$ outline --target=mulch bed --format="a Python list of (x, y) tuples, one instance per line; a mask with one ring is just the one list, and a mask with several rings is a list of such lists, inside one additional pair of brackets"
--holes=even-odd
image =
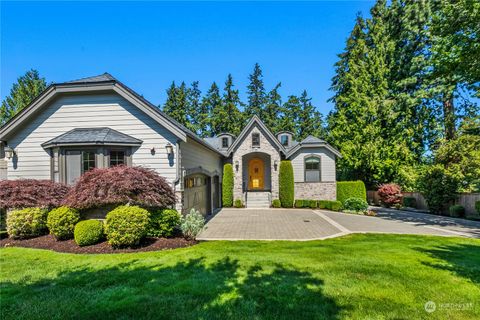
[(46, 235), (44, 236), (22, 240), (16, 240), (9, 238), (0, 240), (0, 247), (12, 247), (10, 246), (53, 250), (57, 252), (91, 254), (116, 253), (142, 252), (151, 251), (155, 251), (187, 247), (194, 245), (199, 242), (192, 240), (187, 240), (181, 237), (169, 238), (145, 238), (138, 247), (130, 248), (114, 249), (105, 241), (94, 245), (82, 247), (78, 246), (73, 240), (58, 241), (51, 235)]

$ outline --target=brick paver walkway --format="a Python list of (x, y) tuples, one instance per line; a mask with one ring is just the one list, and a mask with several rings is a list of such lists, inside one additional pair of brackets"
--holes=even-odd
[[(417, 217), (415, 221), (411, 216), (400, 212), (387, 215), (379, 211), (379, 217), (372, 217), (348, 214), (322, 210), (294, 209), (223, 209), (210, 220), (197, 238), (199, 240), (295, 240), (300, 241), (305, 240), (326, 239), (352, 233), (384, 233), (436, 235), (447, 236), (480, 237), (480, 229), (477, 224), (463, 222), (457, 219), (450, 225), (440, 224), (435, 220), (435, 216), (428, 215)], [(416, 220), (422, 218), (422, 222)]]

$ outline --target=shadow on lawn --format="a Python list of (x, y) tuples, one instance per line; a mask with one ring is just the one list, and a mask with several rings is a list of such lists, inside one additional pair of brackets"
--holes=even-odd
[(474, 284), (480, 284), (480, 246), (465, 244), (460, 245), (449, 245), (441, 246), (431, 249), (417, 248), (418, 251), (428, 254), (432, 258), (444, 260), (440, 262), (422, 262), (426, 265), (438, 269), (450, 271), (462, 277), (470, 279)]
[(120, 318), (169, 319), (274, 319), (317, 318), (338, 319), (339, 308), (333, 299), (325, 296), (322, 292), (323, 281), (315, 278), (309, 273), (289, 269), (279, 265), (269, 270), (264, 270), (259, 264), (241, 271), (237, 261), (226, 258), (209, 265), (201, 257), (171, 266), (154, 265), (144, 266), (142, 261), (136, 260), (110, 268), (98, 270), (83, 269), (61, 273), (58, 277), (27, 284), (7, 282), (1, 284), (2, 298), (1, 319), (16, 318), (40, 319), (51, 318), (116, 319)]

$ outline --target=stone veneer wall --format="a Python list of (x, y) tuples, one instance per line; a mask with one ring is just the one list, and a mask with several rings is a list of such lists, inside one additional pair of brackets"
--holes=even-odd
[(336, 182), (297, 182), (294, 184), (295, 192), (295, 199), (321, 200), (336, 200)]
[[(245, 200), (242, 188), (243, 179), (242, 176), (243, 169), (242, 157), (247, 154), (254, 152), (259, 152), (268, 154), (271, 158), (270, 160), (271, 170), (271, 189), (272, 199), (278, 199), (278, 168), (281, 160), (279, 151), (276, 148), (257, 126), (254, 126), (233, 153), (232, 162), (234, 173), (234, 199), (240, 199)], [(251, 137), (252, 133), (260, 133), (260, 147), (252, 147), (252, 141)], [(274, 166), (276, 160), (278, 164), (276, 171)], [(236, 164), (237, 160), (239, 165), (237, 171)]]

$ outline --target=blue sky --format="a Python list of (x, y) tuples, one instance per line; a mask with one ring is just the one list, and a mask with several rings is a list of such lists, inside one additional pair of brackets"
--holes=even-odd
[(166, 95), (165, 91), (173, 80), (191, 82), (198, 79), (202, 91), (206, 91), (214, 80), (222, 86), (227, 74), (232, 73), (236, 85), (244, 99), (249, 74), (257, 61), (263, 69), (266, 88), (270, 89), (278, 82), (282, 82), (281, 93), (285, 101), (289, 94), (300, 94), (304, 88), (308, 91), (318, 109), (325, 114), (333, 107), (326, 100), (332, 95), (328, 89), (334, 72), (333, 65), (343, 48), (358, 11), (366, 15), (373, 1), (295, 2), (227, 2), (137, 2), (7, 2), (1, 1), (1, 99), (7, 95), (16, 78), (31, 68), (35, 68), (50, 82), (60, 82), (108, 72), (155, 104), (164, 103)]

